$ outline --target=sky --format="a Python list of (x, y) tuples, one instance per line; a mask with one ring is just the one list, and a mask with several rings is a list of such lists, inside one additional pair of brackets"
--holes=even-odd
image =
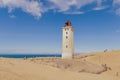
[(102, 51), (106, 49), (111, 50), (116, 50), (120, 49), (120, 0), (0, 0), (0, 53), (52, 53), (61, 53), (62, 45), (62, 28), (67, 20), (70, 20), (74, 29), (74, 41), (75, 53), (91, 52)]

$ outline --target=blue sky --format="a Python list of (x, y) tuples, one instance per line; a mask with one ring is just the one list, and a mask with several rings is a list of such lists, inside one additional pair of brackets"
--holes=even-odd
[(120, 0), (0, 0), (0, 53), (61, 53), (62, 39), (62, 27), (68, 18), (71, 21), (74, 28), (74, 35), (75, 49), (75, 53), (88, 52), (102, 51), (106, 49), (113, 50), (120, 49)]

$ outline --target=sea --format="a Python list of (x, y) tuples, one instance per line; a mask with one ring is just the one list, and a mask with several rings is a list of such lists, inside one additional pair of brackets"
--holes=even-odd
[(41, 57), (61, 57), (61, 54), (0, 54), (0, 57), (11, 58), (28, 58)]

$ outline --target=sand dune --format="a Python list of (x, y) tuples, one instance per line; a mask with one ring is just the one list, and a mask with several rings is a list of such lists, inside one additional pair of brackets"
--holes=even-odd
[(77, 56), (76, 56), (74, 60), (63, 60), (59, 58), (40, 58), (22, 59), (14, 59), (4, 58), (0, 58), (0, 80), (120, 80), (120, 51), (106, 51), (108, 52), (103, 52), (95, 53), (85, 54)]
[(40, 64), (51, 66), (59, 69), (72, 71), (77, 72), (84, 72), (96, 74), (99, 74), (107, 70), (106, 68), (99, 65), (94, 64), (87, 61), (83, 61), (79, 59), (68, 60), (67, 58), (67, 60), (63, 59), (55, 58), (34, 58), (32, 59), (28, 59), (29, 61)]

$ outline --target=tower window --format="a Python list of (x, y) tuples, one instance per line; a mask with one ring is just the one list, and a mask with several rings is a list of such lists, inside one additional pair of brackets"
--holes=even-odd
[(67, 48), (68, 48), (67, 44), (66, 47)]
[(65, 33), (68, 34), (68, 32)]
[(66, 36), (66, 39), (68, 39), (68, 36)]

